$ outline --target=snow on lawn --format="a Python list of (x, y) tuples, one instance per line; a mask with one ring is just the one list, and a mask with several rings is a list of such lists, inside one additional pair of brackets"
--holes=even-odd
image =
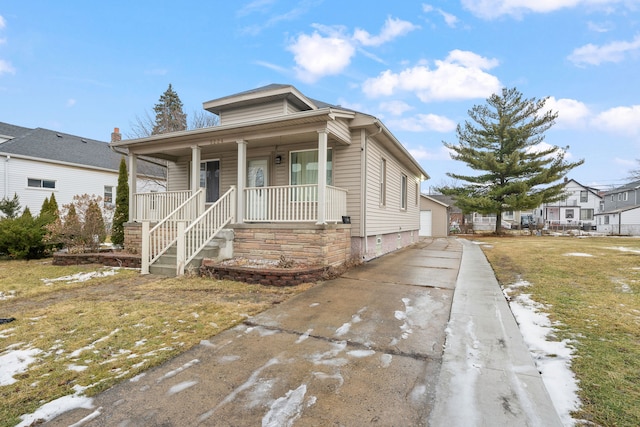
[(565, 253), (564, 256), (568, 256), (583, 257), (592, 257), (593, 255), (585, 253), (573, 252), (575, 253)]
[(608, 247), (605, 249), (617, 250), (623, 252), (629, 252), (633, 253), (640, 254), (640, 250), (636, 249), (633, 249), (625, 247)]
[(512, 311), (525, 341), (533, 357), (554, 405), (562, 421), (565, 426), (574, 426), (576, 421), (571, 416), (571, 412), (579, 409), (581, 405), (578, 395), (578, 382), (570, 368), (574, 350), (569, 340), (553, 341), (551, 339), (555, 330), (552, 325), (547, 313), (544, 312), (545, 306), (532, 300), (530, 294), (523, 293), (512, 296), (515, 289), (530, 286), (528, 282), (520, 281), (504, 288), (504, 293), (508, 300)]
[(18, 382), (13, 377), (13, 376), (26, 371), (29, 365), (35, 361), (35, 356), (43, 352), (42, 350), (32, 348), (28, 349), (13, 349), (0, 354), (0, 386), (6, 386)]
[(85, 282), (93, 278), (97, 278), (111, 276), (115, 275), (117, 272), (117, 268), (113, 266), (113, 268), (96, 271), (88, 272), (81, 272), (74, 274), (51, 279), (47, 278), (41, 279), (45, 285), (50, 285), (55, 282), (64, 282), (68, 284), (75, 283)]
[(20, 417), (22, 421), (15, 427), (24, 427), (33, 425), (37, 421), (44, 420), (45, 422), (50, 420), (65, 412), (78, 408), (93, 409), (93, 399), (88, 397), (83, 396), (83, 392), (87, 388), (76, 385), (74, 388), (75, 393), (71, 395), (66, 395), (45, 404), (39, 408), (34, 413), (22, 415)]

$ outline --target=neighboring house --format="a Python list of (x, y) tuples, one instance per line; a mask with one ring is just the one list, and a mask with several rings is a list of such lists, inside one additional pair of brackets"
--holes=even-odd
[[(107, 143), (41, 128), (32, 129), (0, 122), (0, 199), (5, 198), (11, 199), (17, 193), (22, 208), (28, 207), (33, 215), (39, 214), (44, 199), (54, 194), (59, 207), (71, 202), (74, 196), (85, 194), (100, 196), (108, 204), (114, 204), (118, 178), (119, 164), (124, 155), (113, 151)], [(165, 172), (164, 167), (144, 161), (148, 175), (140, 175), (138, 181), (140, 190), (153, 191), (163, 190)], [(119, 139), (119, 133), (116, 127), (111, 139)]]
[[(369, 115), (309, 98), (290, 85), (274, 84), (203, 103), (205, 109), (219, 116), (219, 126), (112, 143), (112, 147), (128, 149), (130, 170), (136, 170), (139, 156), (148, 156), (168, 161), (168, 191), (161, 199), (149, 194), (138, 194), (131, 198), (130, 220), (125, 229), (125, 249), (142, 251), (144, 272), (146, 263), (151, 265), (176, 242), (176, 271), (180, 274), (188, 264), (220, 230), (233, 230), (233, 257), (274, 260), (282, 257), (315, 265), (334, 266), (353, 260), (367, 260), (408, 245), (418, 240), (420, 224), (420, 184), (429, 176), (379, 119)], [(181, 206), (172, 216), (168, 216), (176, 204)], [(148, 222), (158, 223), (147, 233)]]
[(627, 184), (610, 191), (605, 192), (602, 199), (600, 211), (596, 215), (596, 230), (603, 233), (621, 235), (632, 235), (636, 236), (640, 235), (640, 179)]
[(448, 235), (451, 223), (450, 214), (451, 207), (445, 203), (432, 196), (421, 194), (420, 211), (420, 228), (419, 235), (427, 237), (439, 237)]
[(534, 210), (534, 217), (539, 222), (543, 222), (546, 227), (579, 227), (591, 229), (595, 224), (595, 214), (601, 210), (601, 204), (603, 200), (597, 189), (587, 187), (572, 179), (569, 180), (565, 178), (565, 190), (567, 197), (558, 202), (545, 204)]

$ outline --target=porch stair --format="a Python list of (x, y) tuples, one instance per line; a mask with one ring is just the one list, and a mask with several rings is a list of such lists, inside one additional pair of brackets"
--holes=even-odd
[[(185, 267), (185, 273), (193, 272), (197, 274), (204, 258), (222, 260), (232, 257), (232, 252), (233, 230), (223, 230), (202, 249)], [(176, 277), (176, 267), (177, 263), (176, 256), (176, 245), (175, 243), (149, 267), (149, 273), (170, 277)]]

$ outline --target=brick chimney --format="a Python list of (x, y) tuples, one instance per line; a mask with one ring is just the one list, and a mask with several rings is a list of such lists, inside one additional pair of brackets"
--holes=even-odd
[(117, 142), (122, 140), (122, 136), (120, 132), (118, 127), (114, 127), (114, 130), (112, 134), (111, 132), (111, 142)]

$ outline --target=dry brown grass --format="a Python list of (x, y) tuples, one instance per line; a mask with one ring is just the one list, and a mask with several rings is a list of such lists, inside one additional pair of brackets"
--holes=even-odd
[(525, 288), (535, 301), (546, 304), (551, 320), (558, 323), (558, 339), (572, 339), (577, 350), (571, 366), (579, 381), (582, 409), (574, 417), (603, 426), (640, 426), (640, 326), (640, 238), (510, 237), (483, 237), (477, 239), (487, 244), (482, 246), (501, 284), (508, 285), (520, 279), (530, 282), (532, 286)]
[(133, 270), (118, 270), (117, 274), (76, 283), (58, 281), (48, 284), (40, 279), (51, 279), (78, 273), (103, 270), (96, 265), (63, 267), (52, 266), (49, 261), (39, 262), (0, 261), (0, 318), (16, 317), (16, 321), (0, 325), (0, 357), (16, 350), (35, 349), (41, 350), (26, 371), (14, 375), (15, 383), (0, 387), (0, 426), (13, 426), (19, 422), (19, 415), (31, 413), (44, 403), (65, 395), (73, 394), (78, 386), (86, 389), (83, 394), (91, 396), (143, 371), (157, 365), (255, 314), (283, 301), (313, 285), (309, 284), (286, 288), (279, 288), (192, 277), (173, 279), (141, 275)]

